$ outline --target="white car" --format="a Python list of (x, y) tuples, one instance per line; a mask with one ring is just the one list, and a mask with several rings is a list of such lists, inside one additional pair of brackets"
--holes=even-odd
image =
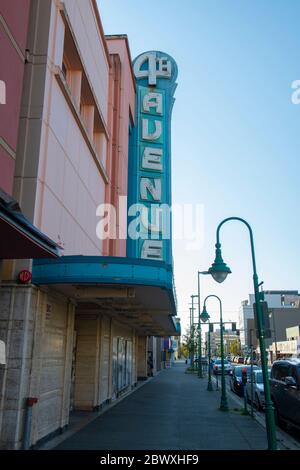
[[(222, 363), (221, 359), (216, 359), (213, 365), (213, 371), (215, 375), (223, 373), (222, 372)], [(224, 359), (224, 370), (225, 374), (229, 374), (231, 372), (232, 368), (231, 364), (228, 360)]]
[[(257, 369), (253, 371), (253, 403), (257, 409), (257, 410), (261, 410), (264, 406), (265, 403), (264, 388), (262, 369)], [(246, 386), (246, 392), (248, 401), (251, 402), (251, 380), (249, 377)]]

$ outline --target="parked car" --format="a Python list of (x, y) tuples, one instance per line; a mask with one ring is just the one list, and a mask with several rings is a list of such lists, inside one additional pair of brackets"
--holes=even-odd
[(270, 384), (271, 392), (271, 398), (273, 402), (275, 410), (275, 420), (278, 425), (285, 428), (286, 423), (289, 422), (300, 428), (300, 359), (285, 359), (283, 360), (278, 360), (273, 363), (271, 370)]
[[(263, 408), (265, 403), (264, 390), (264, 385), (263, 378), (262, 369), (257, 369), (253, 370), (253, 403), (257, 409), (258, 410), (262, 409)], [(251, 401), (251, 368), (250, 370), (250, 374), (246, 387), (247, 398), (250, 403)]]
[[(251, 365), (251, 356), (250, 356), (245, 363), (245, 364), (250, 365)], [(257, 361), (254, 357), (253, 359), (253, 363), (254, 365), (258, 365)]]
[[(213, 372), (215, 375), (223, 373), (222, 372), (222, 363), (221, 359), (218, 359), (214, 362), (213, 367)], [(228, 374), (232, 371), (232, 367), (230, 362), (228, 360), (224, 359), (224, 370), (226, 374)]]
[[(201, 364), (204, 365), (208, 365), (208, 358), (206, 357), (202, 357), (201, 360)], [(194, 361), (194, 363), (198, 363), (198, 358), (195, 358)]]
[(244, 364), (244, 357), (240, 357), (242, 356), (238, 357), (237, 363), (240, 364)]
[[(242, 366), (235, 366), (233, 370), (230, 379), (230, 386), (231, 390), (239, 395), (243, 396), (242, 372), (243, 368), (247, 370), (247, 376), (249, 379), (251, 372), (251, 366), (244, 365)], [(259, 368), (257, 366), (253, 366), (253, 370), (255, 370)]]

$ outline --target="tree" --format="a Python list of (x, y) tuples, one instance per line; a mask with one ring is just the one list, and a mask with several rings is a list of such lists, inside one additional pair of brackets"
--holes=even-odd
[(241, 354), (241, 346), (239, 338), (235, 338), (231, 343), (229, 348), (230, 354), (232, 354), (234, 356), (240, 356)]
[(186, 358), (187, 358), (191, 355), (190, 354), (192, 347), (192, 341), (190, 328), (188, 328), (186, 333), (187, 334), (183, 335), (181, 345), (181, 354)]
[(194, 350), (194, 354), (196, 354), (197, 350), (197, 336), (198, 336), (196, 327), (194, 325), (194, 336), (192, 341), (192, 337), (191, 330), (192, 329), (188, 328), (186, 334), (182, 336), (181, 349), (181, 354), (186, 358), (190, 356), (192, 352), (192, 348)]

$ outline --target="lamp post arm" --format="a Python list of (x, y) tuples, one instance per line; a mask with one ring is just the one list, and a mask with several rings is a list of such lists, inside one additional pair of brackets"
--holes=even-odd
[(216, 295), (212, 294), (207, 296), (206, 297), (204, 300), (204, 306), (205, 306), (207, 299), (212, 298), (210, 297), (216, 298), (218, 299), (220, 306), (221, 309), (222, 307), (221, 299)]
[(250, 238), (251, 250), (253, 269), (253, 273), (257, 278), (256, 261), (255, 256), (254, 243), (253, 232), (251, 227), (247, 221), (239, 217), (230, 217), (225, 219), (218, 225), (216, 233), (216, 248), (220, 248), (221, 244), (220, 243), (220, 230), (223, 225), (227, 222), (232, 220), (236, 220), (241, 222), (245, 225), (246, 225), (249, 231)]

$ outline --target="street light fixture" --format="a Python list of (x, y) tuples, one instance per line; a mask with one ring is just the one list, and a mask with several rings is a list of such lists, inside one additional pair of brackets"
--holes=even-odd
[(230, 269), (223, 260), (221, 253), (221, 245), (217, 240), (216, 247), (216, 255), (215, 260), (211, 267), (209, 268), (208, 273), (212, 275), (212, 276), (216, 282), (221, 283), (227, 278), (227, 275), (231, 273)]
[(265, 414), (268, 444), (268, 450), (276, 450), (277, 448), (276, 432), (274, 416), (274, 409), (271, 399), (268, 368), (265, 345), (265, 333), (263, 323), (263, 313), (261, 303), (261, 297), (259, 291), (259, 286), (258, 277), (256, 269), (256, 265), (254, 245), (253, 234), (251, 227), (244, 219), (237, 217), (230, 217), (225, 219), (218, 225), (216, 233), (216, 257), (214, 262), (209, 271), (210, 273), (217, 282), (223, 282), (231, 271), (229, 267), (224, 263), (221, 252), (220, 236), (219, 235), (222, 225), (227, 222), (233, 220), (239, 221), (246, 225), (249, 231), (250, 239), (251, 251), (253, 270), (253, 279), (257, 318), (257, 326), (258, 330), (261, 355), (261, 360), (265, 398)]
[(200, 318), (203, 322), (205, 322), (209, 320), (210, 318), (210, 317), (206, 309), (206, 306), (204, 305)]
[(198, 376), (199, 378), (203, 378), (202, 362), (202, 343), (201, 324), (201, 318), (200, 320), (201, 312), (200, 289), (200, 274), (206, 275), (211, 273), (207, 272), (209, 271), (199, 271), (197, 272), (198, 290), (198, 330), (199, 334), (198, 347)]
[(208, 312), (206, 310), (206, 301), (210, 298), (215, 298), (219, 301), (220, 311), (220, 326), (221, 356), (221, 397), (220, 410), (223, 411), (228, 411), (228, 407), (226, 391), (225, 373), (224, 362), (224, 353), (223, 330), (223, 325), (222, 304), (221, 300), (218, 296), (214, 295), (210, 295), (205, 298), (204, 303), (202, 314), (205, 316), (208, 316)]
[[(211, 373), (211, 353), (210, 334), (210, 325), (209, 323), (208, 338), (208, 381), (207, 390), (209, 391), (213, 391)], [(204, 305), (200, 318), (204, 323), (207, 321), (209, 321), (210, 317), (206, 309), (206, 306)]]

